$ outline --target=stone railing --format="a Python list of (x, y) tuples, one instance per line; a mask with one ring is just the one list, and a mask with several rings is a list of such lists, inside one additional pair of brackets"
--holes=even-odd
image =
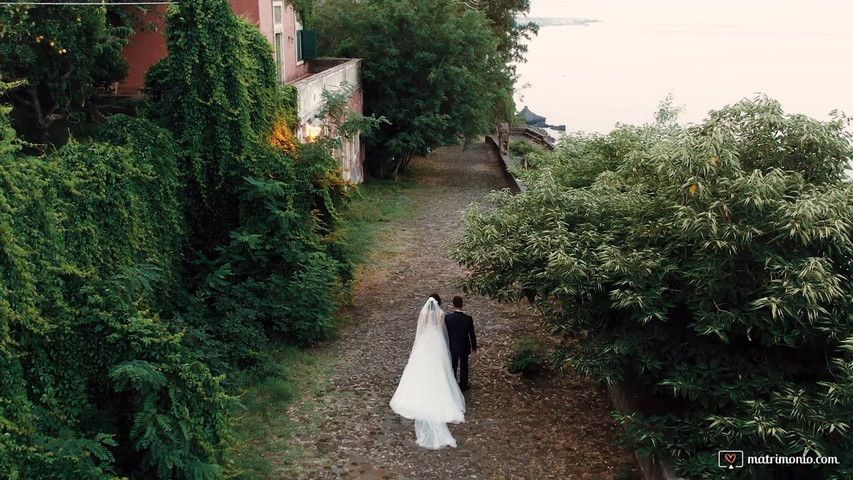
[(550, 137), (528, 127), (510, 127), (508, 131), (510, 138), (515, 137), (522, 137), (531, 141), (543, 147), (547, 150), (554, 150), (556, 147)]

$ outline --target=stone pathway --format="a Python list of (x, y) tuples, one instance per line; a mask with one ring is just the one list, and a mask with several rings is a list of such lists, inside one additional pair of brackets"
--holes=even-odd
[(321, 420), (305, 421), (306, 427), (296, 434), (305, 451), (304, 478), (317, 479), (592, 479), (633, 478), (637, 474), (633, 454), (613, 445), (617, 428), (609, 413), (612, 407), (604, 387), (571, 373), (561, 375), (547, 373), (530, 382), (509, 373), (506, 368), (517, 338), (534, 337), (549, 341), (536, 319), (520, 305), (504, 305), (482, 297), (467, 298), (465, 308), (474, 319), (481, 351), (470, 358), (472, 388), (466, 394), (467, 408), (466, 423), (450, 426), (459, 446), (432, 452), (416, 447), (413, 422), (394, 415), (388, 405), (411, 349), (418, 312), (429, 294), (437, 291), (447, 303), (458, 291), (452, 281), (465, 272), (447, 256), (447, 247), (464, 231), (460, 216), (472, 202), (484, 202), (489, 191), (509, 186), (495, 155), (483, 142), (467, 147), (444, 147), (428, 157), (413, 160), (413, 176), (419, 186), (404, 191), (414, 209), (392, 225), (378, 243), (369, 263), (358, 270), (354, 305), (344, 312), (351, 322), (339, 339), (322, 346), (319, 353), (336, 359), (335, 369), (324, 391), (301, 401), (320, 404), (311, 409)]

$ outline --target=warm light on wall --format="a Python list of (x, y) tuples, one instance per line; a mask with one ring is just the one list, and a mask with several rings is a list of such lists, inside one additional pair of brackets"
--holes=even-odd
[(323, 124), (317, 119), (315, 118), (310, 121), (304, 125), (304, 133), (305, 137), (308, 142), (313, 142), (322, 134), (323, 130)]

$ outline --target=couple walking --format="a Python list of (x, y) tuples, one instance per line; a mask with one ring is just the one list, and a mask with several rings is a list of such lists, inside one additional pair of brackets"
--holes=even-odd
[[(456, 447), (456, 442), (446, 424), (464, 422), (465, 402), (462, 392), (468, 389), (468, 356), (478, 351), (472, 317), (462, 311), (463, 301), (458, 295), (453, 298), (453, 311), (446, 315), (440, 306), (441, 300), (438, 294), (433, 294), (422, 308), (419, 316), (414, 344), (395, 393), (390, 402), (392, 410), (405, 418), (414, 419), (418, 446), (434, 450), (446, 446)], [(460, 374), (458, 384), (456, 378), (457, 368)]]

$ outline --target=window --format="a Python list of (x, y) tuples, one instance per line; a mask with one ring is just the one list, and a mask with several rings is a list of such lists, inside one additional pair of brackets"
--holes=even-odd
[(275, 1), (272, 3), (273, 13), (273, 25), (274, 37), (275, 59), (278, 68), (277, 71), (280, 81), (285, 81), (285, 62), (284, 47), (283, 24), (283, 1)]
[(275, 59), (277, 66), (278, 64), (281, 70), (284, 61), (283, 56), (283, 33), (275, 33)]
[(297, 65), (301, 65), (304, 61), (303, 48), (303, 26), (299, 18), (299, 14), (294, 14), (294, 24), (296, 35), (296, 51)]

